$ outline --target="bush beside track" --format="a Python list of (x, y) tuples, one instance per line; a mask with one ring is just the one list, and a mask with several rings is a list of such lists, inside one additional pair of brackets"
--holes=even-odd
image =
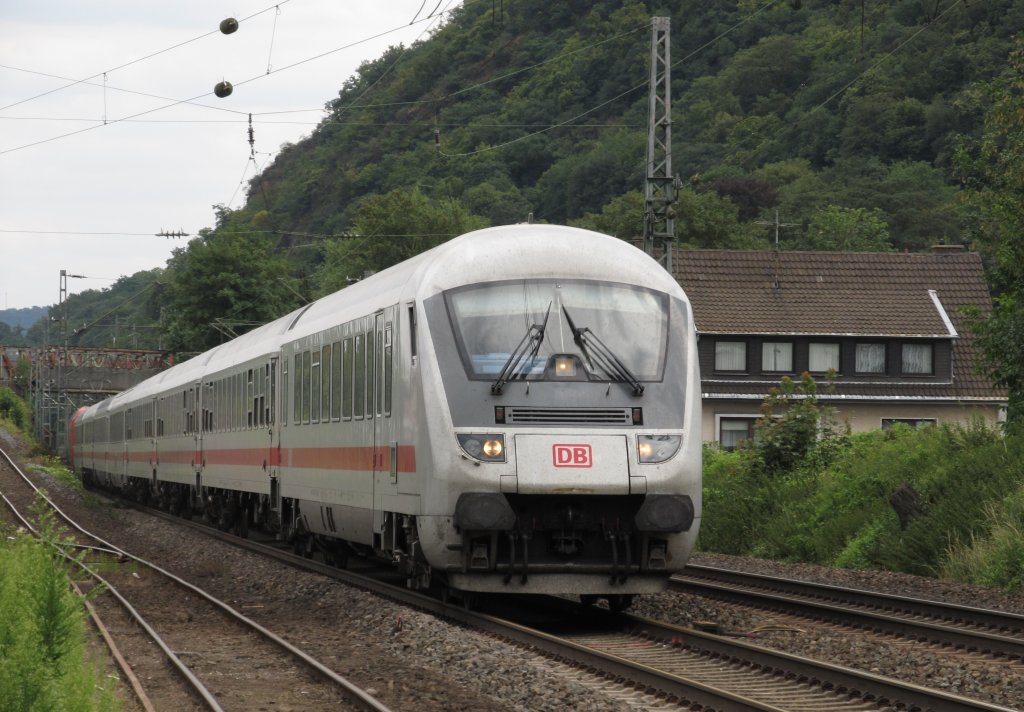
[(817, 401), (815, 384), (807, 376), (801, 384), (787, 383), (765, 403), (765, 412), (775, 416), (760, 423), (758, 442), (730, 453), (711, 446), (705, 448), (703, 521), (698, 547), (704, 551), (851, 568), (882, 569), (1018, 590), (1024, 587), (1024, 427), (1003, 433), (980, 422), (915, 429), (900, 425), (888, 430), (849, 435)]

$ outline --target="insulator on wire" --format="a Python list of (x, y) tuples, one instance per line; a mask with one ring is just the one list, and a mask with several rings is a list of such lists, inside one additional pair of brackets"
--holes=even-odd
[(219, 98), (224, 98), (230, 95), (233, 91), (233, 87), (231, 83), (225, 80), (223, 80), (215, 85), (214, 90), (215, 95)]
[(239, 25), (238, 21), (232, 17), (228, 17), (220, 22), (219, 28), (222, 33), (226, 35), (232, 34), (238, 29)]

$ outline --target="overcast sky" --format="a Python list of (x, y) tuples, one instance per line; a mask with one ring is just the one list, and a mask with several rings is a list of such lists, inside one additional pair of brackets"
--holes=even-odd
[[(89, 278), (68, 280), (69, 293), (109, 286), (117, 277), (164, 265), (172, 249), (187, 241), (153, 236), (160, 231), (195, 233), (213, 225), (215, 203), (237, 208), (244, 202), (244, 181), (269, 162), (284, 142), (295, 142), (309, 134), (323, 114), (322, 109), (362, 61), (377, 58), (389, 46), (425, 38), (437, 20), (423, 20), (432, 10), (455, 6), (457, 0), (284, 0), (275, 6), (268, 0), (89, 0), (0, 0), (0, 309), (57, 303), (61, 269)], [(251, 161), (246, 125), (250, 111), (254, 116), (256, 162)], [(221, 79), (236, 85), (230, 97), (219, 99), (211, 93)], [(237, 33), (220, 34), (218, 24), (230, 16), (241, 21)]]

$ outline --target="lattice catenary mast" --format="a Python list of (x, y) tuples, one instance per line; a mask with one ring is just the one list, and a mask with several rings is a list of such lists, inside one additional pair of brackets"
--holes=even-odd
[(676, 197), (676, 180), (672, 173), (671, 156), (671, 102), (670, 17), (653, 17), (652, 22), (652, 32), (649, 95), (649, 114), (646, 179), (645, 186), (644, 250), (653, 257), (657, 244), (663, 246), (664, 252), (662, 261), (667, 270), (671, 272), (671, 251), (674, 238), (674, 204)]

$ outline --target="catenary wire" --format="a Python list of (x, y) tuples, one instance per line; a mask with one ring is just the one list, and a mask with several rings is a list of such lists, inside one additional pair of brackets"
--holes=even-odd
[[(219, 32), (219, 28), (158, 51), (149, 54), (114, 67), (97, 73), (80, 80), (67, 80), (71, 82), (64, 86), (58, 87), (28, 98), (0, 107), (0, 111), (41, 98), (107, 74), (144, 61), (179, 48)], [(292, 0), (281, 0), (281, 2), (252, 14), (239, 21), (241, 23), (267, 12), (291, 1)]]

